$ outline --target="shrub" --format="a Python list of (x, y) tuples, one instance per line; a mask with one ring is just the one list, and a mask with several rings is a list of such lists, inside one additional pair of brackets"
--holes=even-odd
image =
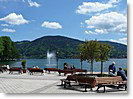
[(21, 64), (23, 69), (27, 68), (26, 67), (26, 60), (22, 60)]
[(127, 68), (122, 69), (125, 71), (126, 77), (127, 75)]

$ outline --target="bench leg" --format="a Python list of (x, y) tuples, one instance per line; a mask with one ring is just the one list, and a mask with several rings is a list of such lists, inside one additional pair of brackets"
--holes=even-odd
[(120, 87), (120, 85), (118, 85), (117, 89), (121, 88)]
[(63, 86), (63, 81), (61, 81), (61, 86)]
[(104, 87), (104, 91), (103, 91), (105, 94), (106, 90), (105, 86), (102, 87)]
[(60, 77), (61, 75), (60, 71), (59, 73), (58, 71), (59, 75)]
[(91, 86), (90, 91), (93, 91), (92, 87)]
[(98, 92), (100, 87), (102, 86), (100, 85), (98, 85), (98, 87), (96, 91)]
[(105, 86), (101, 85), (98, 85), (98, 87), (96, 91), (98, 92), (99, 90), (99, 88), (104, 87), (104, 91), (102, 92), (106, 92), (106, 90)]
[(85, 89), (84, 92), (87, 92), (87, 85), (85, 85)]
[(71, 87), (71, 83), (69, 81), (69, 87)]
[(127, 89), (127, 85), (125, 83), (125, 92)]
[(64, 82), (64, 88), (66, 88), (66, 82)]

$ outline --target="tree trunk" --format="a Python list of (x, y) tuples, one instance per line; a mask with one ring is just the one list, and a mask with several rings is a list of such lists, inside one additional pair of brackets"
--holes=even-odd
[(103, 61), (101, 61), (101, 78), (103, 74)]
[(91, 60), (91, 74), (93, 74), (93, 60)]
[(82, 59), (81, 61), (81, 70), (82, 68)]

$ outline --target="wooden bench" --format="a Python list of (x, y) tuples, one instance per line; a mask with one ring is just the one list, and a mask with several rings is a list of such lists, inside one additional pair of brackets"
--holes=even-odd
[(32, 75), (35, 73), (39, 73), (43, 74), (44, 73), (43, 69), (35, 68), (28, 68), (28, 70), (31, 76)]
[(106, 90), (105, 87), (108, 86), (112, 86), (116, 85), (119, 87), (117, 87), (119, 90), (120, 86), (124, 86), (126, 91), (127, 87), (127, 81), (123, 81), (121, 77), (122, 76), (117, 76), (115, 77), (96, 77), (96, 84), (98, 87), (96, 91), (100, 91), (98, 90), (102, 87), (104, 87), (104, 91), (103, 92), (107, 91)]
[(70, 83), (75, 83), (75, 85), (84, 87), (85, 88), (84, 92), (87, 92), (87, 88), (90, 88), (92, 91), (92, 87), (93, 89), (96, 85), (96, 82), (95, 77), (84, 76), (80, 76), (76, 74), (72, 75), (68, 75), (66, 79), (61, 79), (61, 84), (62, 86), (63, 84), (65, 89), (67, 85), (70, 87), (73, 85)]
[(3, 73), (3, 72), (7, 72), (8, 68), (7, 70), (7, 67), (2, 67), (1, 65), (0, 70), (0, 72)]
[(0, 73), (3, 73), (4, 71), (1, 67), (0, 69)]
[(2, 71), (7, 71), (8, 70), (7, 67), (2, 67), (0, 68), (4, 70)]
[(85, 88), (84, 92), (87, 92), (87, 88), (90, 88), (91, 91), (93, 87), (94, 88), (96, 85), (96, 81), (95, 77), (85, 76), (76, 76), (76, 82), (77, 82), (79, 86), (83, 86)]
[(61, 86), (64, 86), (65, 89), (67, 84), (68, 85), (69, 85), (70, 88), (71, 84), (71, 83), (75, 83), (76, 81), (76, 77), (75, 79), (76, 75), (77, 74), (73, 75), (68, 75), (66, 79), (60, 79), (61, 81)]
[(13, 72), (19, 72), (17, 73), (22, 74), (22, 69), (20, 68), (10, 68), (9, 70), (9, 74), (13, 74)]
[(127, 81), (123, 81), (121, 77), (120, 76), (112, 77), (97, 77), (83, 76), (75, 75), (73, 78), (75, 79), (72, 79), (72, 76), (67, 76), (67, 78), (63, 80), (61, 80), (62, 82), (62, 86), (64, 81), (64, 88), (66, 88), (67, 83), (70, 87), (71, 86), (71, 82), (77, 83), (78, 86), (84, 86), (85, 90), (83, 91), (86, 92), (88, 87), (89, 88), (92, 90), (92, 88), (96, 87), (97, 85), (97, 91), (96, 89), (97, 93), (101, 87), (104, 87), (103, 93), (104, 92), (106, 91), (105, 87), (108, 86), (112, 86), (117, 85), (118, 87), (117, 86), (118, 90), (121, 85), (125, 86), (125, 91), (127, 88)]
[(76, 71), (72, 70), (66, 70), (68, 69), (64, 70), (58, 70), (59, 75), (61, 75), (61, 73), (64, 73), (64, 77), (66, 74), (72, 74)]
[(43, 69), (47, 72), (47, 70), (50, 74), (51, 71), (58, 72), (59, 69), (57, 68), (47, 68)]
[(77, 69), (72, 69), (76, 72), (82, 72), (87, 73), (87, 70), (80, 69), (76, 68)]

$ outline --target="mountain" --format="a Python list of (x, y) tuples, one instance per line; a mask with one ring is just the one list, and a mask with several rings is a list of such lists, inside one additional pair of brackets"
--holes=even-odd
[[(21, 54), (23, 57), (28, 58), (46, 58), (46, 55), (48, 50), (51, 51), (59, 52), (59, 58), (78, 58), (76, 57), (80, 54), (79, 53), (77, 49), (78, 45), (84, 43), (84, 41), (82, 41), (75, 39), (70, 38), (62, 36), (46, 36), (42, 37), (32, 41), (23, 41), (15, 42), (16, 46), (18, 50)], [(109, 44), (114, 47), (113, 51), (111, 53), (111, 57), (116, 58), (126, 57), (127, 55), (127, 46), (119, 43), (117, 43), (106, 41), (98, 41), (101, 43), (105, 43)]]

